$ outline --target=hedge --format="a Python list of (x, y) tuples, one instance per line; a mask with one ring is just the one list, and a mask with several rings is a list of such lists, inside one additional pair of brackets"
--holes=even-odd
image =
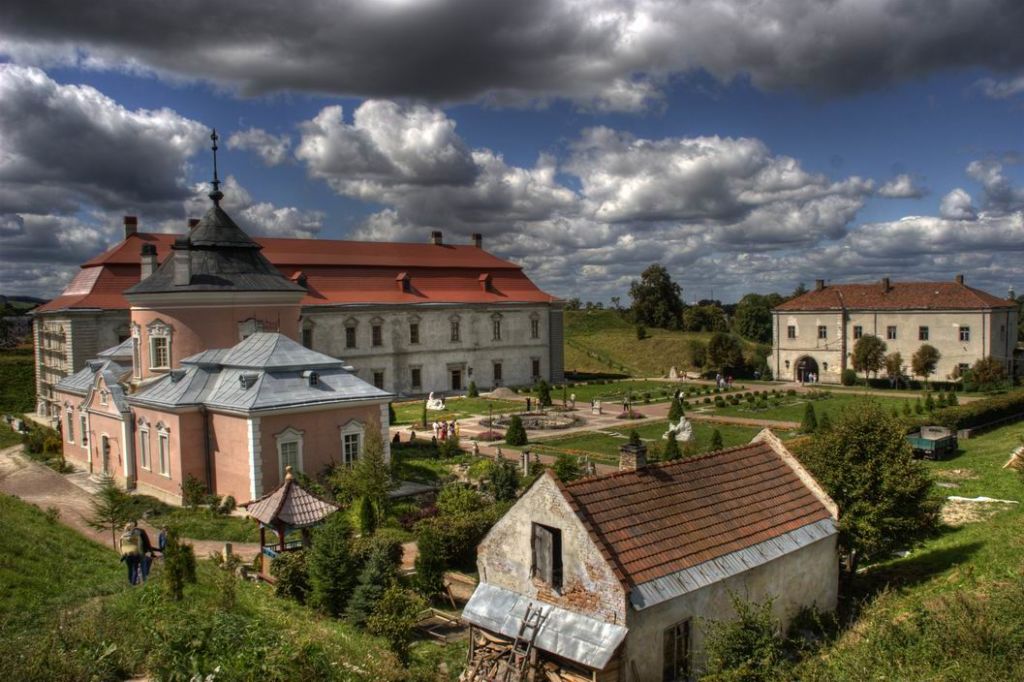
[(937, 409), (934, 413), (912, 420), (911, 425), (916, 426), (932, 424), (938, 424), (954, 430), (976, 428), (1006, 418), (1024, 414), (1024, 391), (1017, 392), (991, 397), (962, 405)]

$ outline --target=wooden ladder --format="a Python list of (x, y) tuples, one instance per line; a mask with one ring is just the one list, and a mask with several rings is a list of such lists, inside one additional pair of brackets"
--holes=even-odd
[(528, 606), (510, 651), (510, 661), (503, 677), (503, 682), (518, 682), (524, 679), (523, 675), (528, 665), (536, 637), (545, 620), (547, 615), (541, 607), (535, 607), (531, 602)]

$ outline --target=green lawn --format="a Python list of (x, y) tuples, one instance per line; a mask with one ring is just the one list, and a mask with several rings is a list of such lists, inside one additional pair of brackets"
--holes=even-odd
[[(684, 382), (672, 382), (656, 380), (630, 379), (604, 382), (579, 383), (564, 390), (566, 398), (576, 395), (577, 407), (587, 409), (591, 400), (601, 400), (606, 410), (620, 409), (623, 398), (629, 395), (635, 406), (645, 404), (645, 396), (649, 397), (650, 404), (670, 400), (673, 392), (680, 389), (691, 392), (700, 392), (701, 396), (714, 396), (713, 388), (707, 385)], [(564, 391), (552, 388), (551, 395), (554, 405), (561, 405)], [(734, 391), (741, 390), (740, 384), (736, 384)], [(530, 395), (536, 396), (536, 391), (531, 391)]]
[[(641, 420), (625, 426), (615, 428), (609, 433), (619, 433), (620, 437), (599, 432), (589, 431), (536, 441), (525, 447), (540, 453), (555, 454), (566, 452), (573, 454), (588, 454), (596, 461), (607, 463), (614, 463), (618, 461), (619, 446), (627, 442), (627, 438), (631, 429), (635, 428), (643, 439), (649, 441), (656, 449), (660, 449), (665, 442), (660, 439), (667, 427), (667, 420)], [(716, 425), (694, 422), (694, 442), (698, 451), (705, 451), (709, 449), (713, 432), (717, 428), (721, 434), (724, 448), (749, 442), (760, 430), (756, 428), (724, 424)]]
[[(783, 394), (781, 406), (770, 406), (766, 409), (756, 409), (743, 399), (738, 406), (727, 405), (723, 408), (714, 408), (714, 405), (695, 405), (690, 409), (703, 408), (712, 408), (714, 415), (731, 416), (758, 419), (798, 422), (802, 420), (808, 399), (800, 394), (790, 396)], [(832, 393), (830, 398), (809, 401), (814, 404), (815, 414), (819, 420), (824, 414), (828, 414), (830, 420), (834, 422), (841, 418), (847, 409), (854, 409), (865, 401), (871, 401), (879, 403), (887, 410), (894, 408), (901, 411), (904, 404), (909, 402), (912, 409), (917, 399), (857, 395)]]
[(9, 427), (5, 422), (0, 421), (0, 449), (2, 449), (16, 445), (22, 444), (22, 436)]
[(34, 357), (32, 348), (24, 349), (20, 348), (13, 350), (0, 352), (0, 413), (20, 413), (34, 411), (35, 399)]
[[(409, 670), (403, 670), (381, 641), (344, 621), (325, 618), (301, 605), (275, 597), (268, 586), (230, 580), (207, 561), (199, 561), (198, 584), (187, 587), (184, 601), (172, 603), (163, 596), (159, 577), (162, 567), (158, 560), (146, 586), (130, 588), (116, 554), (88, 540), (16, 498), (0, 495), (0, 516), (6, 524), (0, 538), (0, 679), (26, 681), (118, 680), (140, 677), (164, 679), (268, 680), (305, 679), (330, 680), (422, 680), (455, 679), (466, 656), (465, 645), (456, 643), (443, 647), (425, 640), (414, 644)], [(443, 661), (450, 674), (438, 677), (436, 672)]]
[[(477, 398), (451, 398), (446, 400), (446, 411), (427, 411), (428, 422), (443, 419), (461, 419), (472, 416), (487, 415), (490, 409), (496, 414), (525, 410), (525, 403), (512, 400)], [(394, 403), (396, 419), (393, 425), (420, 424), (424, 400)]]

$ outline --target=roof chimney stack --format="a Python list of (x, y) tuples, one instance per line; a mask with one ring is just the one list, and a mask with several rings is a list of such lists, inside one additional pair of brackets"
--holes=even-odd
[(141, 275), (140, 279), (144, 280), (151, 276), (155, 271), (157, 267), (157, 251), (155, 246), (150, 243), (142, 244), (141, 251), (141, 257), (140, 261), (141, 269)]
[(199, 224), (200, 220), (196, 218), (189, 218), (188, 221), (188, 226), (189, 230), (191, 230), (195, 228)]
[(188, 238), (183, 237), (177, 239), (172, 247), (173, 269), (173, 281), (175, 286), (188, 286), (191, 282), (191, 267), (190, 256), (191, 244)]
[(482, 248), (482, 233), (473, 233), (471, 236), (471, 241), (472, 239), (473, 246), (479, 249)]
[(124, 233), (124, 237), (127, 238), (137, 233), (138, 229), (138, 221), (137, 216), (125, 215), (123, 219)]
[(645, 445), (628, 443), (620, 446), (619, 450), (620, 456), (619, 467), (619, 471), (634, 471), (642, 469), (647, 466), (646, 457), (647, 449)]
[(965, 283), (965, 278), (963, 274), (958, 274), (955, 278), (956, 283), (960, 285), (964, 285)]
[(822, 291), (825, 287), (825, 280), (823, 279), (816, 279), (815, 282), (815, 290), (818, 291)]
[(889, 277), (883, 277), (881, 280), (881, 288), (883, 293), (888, 293), (891, 289), (891, 282)]
[(442, 236), (442, 232), (436, 230), (431, 232), (431, 243), (435, 245), (442, 245), (443, 243)]

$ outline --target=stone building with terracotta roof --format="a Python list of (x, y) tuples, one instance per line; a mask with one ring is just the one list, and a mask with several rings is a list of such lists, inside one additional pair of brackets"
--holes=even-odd
[(773, 614), (785, 624), (804, 607), (833, 610), (838, 593), (837, 506), (778, 439), (766, 429), (749, 444), (674, 462), (646, 465), (642, 453), (623, 459), (621, 472), (586, 478), (564, 485), (549, 473), (539, 478), (492, 529), (478, 547), (479, 584), (462, 616), (473, 627), (471, 667), (494, 659), (497, 642), (514, 642), (528, 609), (542, 612), (539, 628), (526, 630), (543, 667), (563, 679), (688, 681), (704, 667), (702, 619), (730, 618), (730, 592), (758, 601), (773, 596)]
[(1014, 352), (1017, 340), (1018, 308), (1013, 300), (1001, 298), (967, 285), (961, 274), (951, 282), (896, 282), (887, 277), (876, 283), (832, 284), (817, 279), (815, 288), (776, 307), (773, 311), (773, 348), (771, 366), (776, 379), (806, 381), (813, 373), (821, 383), (839, 383), (843, 369), (852, 368), (852, 352), (857, 340), (868, 333), (886, 342), (887, 353), (900, 352), (905, 365), (903, 374), (911, 375), (910, 360), (923, 344), (933, 345), (942, 354), (932, 379), (941, 380), (953, 379), (981, 358), (992, 357), (1003, 362), (1010, 377), (1015, 373)]
[[(539, 289), (518, 265), (486, 252), (480, 235), (474, 235), (470, 244), (447, 244), (438, 230), (423, 244), (253, 237), (250, 242), (261, 247), (260, 253), (300, 294), (298, 319), (285, 319), (269, 308), (235, 325), (236, 342), (255, 330), (274, 331), (295, 325), (304, 346), (346, 361), (360, 377), (386, 391), (408, 395), (464, 391), (472, 380), (481, 389), (504, 385), (529, 385), (542, 378), (554, 383), (563, 380), (562, 302)], [(55, 415), (54, 388), (57, 382), (80, 369), (99, 352), (131, 337), (129, 288), (136, 287), (145, 274), (158, 273), (154, 285), (168, 276), (159, 274), (174, 257), (177, 235), (139, 232), (137, 219), (126, 215), (124, 240), (87, 262), (59, 296), (34, 310), (38, 413)], [(201, 238), (189, 254), (197, 268), (203, 269)], [(192, 220), (189, 231), (198, 229), (198, 221)], [(217, 288), (208, 277), (207, 288)]]

